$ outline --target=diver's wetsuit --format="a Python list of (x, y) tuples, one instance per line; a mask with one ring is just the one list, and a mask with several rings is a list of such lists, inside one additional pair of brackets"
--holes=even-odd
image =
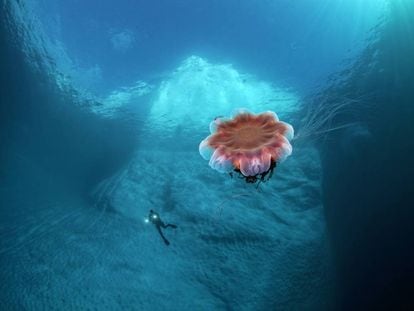
[(160, 215), (152, 210), (151, 209), (148, 217), (149, 221), (155, 225), (157, 229), (165, 244), (168, 245), (171, 243), (166, 239), (161, 230), (161, 226), (163, 228), (173, 227), (171, 228), (177, 228), (177, 226), (173, 224), (165, 224), (161, 219), (159, 216)]

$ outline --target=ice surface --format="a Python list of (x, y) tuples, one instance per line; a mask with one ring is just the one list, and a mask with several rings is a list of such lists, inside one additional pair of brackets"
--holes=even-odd
[[(209, 168), (196, 149), (192, 152), (156, 152), (140, 150), (127, 168), (101, 185), (102, 193), (97, 192), (95, 207), (66, 193), (67, 197), (62, 197), (59, 188), (40, 181), (33, 193), (40, 193), (42, 188), (49, 191), (48, 195), (25, 194), (14, 202), (20, 209), (14, 209), (10, 224), (2, 213), (0, 258), (5, 269), (1, 270), (3, 306), (7, 309), (18, 304), (22, 309), (69, 309), (132, 310), (245, 310), (306, 309), (310, 306), (320, 306), (325, 302), (327, 265), (322, 208), (320, 204), (320, 168), (317, 152), (312, 149), (301, 149), (278, 168), (272, 180), (256, 189), (243, 181), (220, 174)], [(172, 244), (168, 247), (164, 245), (154, 227), (144, 221), (150, 208), (158, 211), (164, 221), (177, 224), (178, 230), (166, 229), (165, 234)]]
[[(0, 197), (7, 202), (7, 210), (2, 208), (0, 234), (0, 260), (4, 269), (0, 272), (2, 299), (0, 307), (5, 310), (19, 309), (38, 310), (56, 309), (65, 310), (242, 310), (308, 309), (325, 304), (328, 266), (320, 192), (320, 166), (317, 152), (311, 148), (297, 148), (291, 157), (277, 169), (272, 179), (257, 189), (242, 180), (214, 172), (199, 154), (198, 146), (209, 130), (209, 123), (216, 115), (226, 115), (235, 107), (243, 106), (255, 111), (275, 110), (279, 115), (288, 117), (291, 106), (275, 103), (261, 104), (261, 99), (282, 95), (291, 98), (290, 94), (280, 93), (265, 83), (254, 80), (246, 83), (232, 66), (212, 65), (198, 58), (190, 58), (159, 87), (148, 120), (139, 137), (139, 147), (130, 161), (115, 175), (101, 183), (94, 192), (92, 204), (59, 187), (53, 175), (29, 182), (12, 192), (20, 195), (12, 198)], [(154, 227), (144, 221), (150, 209), (158, 211), (164, 221), (178, 224), (177, 230), (166, 229), (165, 234), (172, 244), (168, 247), (164, 245)], [(28, 165), (20, 176), (40, 176), (41, 172), (30, 172), (32, 165)], [(208, 74), (197, 77), (198, 70), (206, 70)]]
[(146, 95), (150, 94), (154, 87), (143, 81), (136, 81), (135, 84), (129, 87), (125, 87), (112, 91), (107, 97), (100, 99), (96, 99), (96, 103), (90, 107), (91, 111), (103, 117), (110, 118), (121, 117), (125, 117), (121, 113), (136, 106), (135, 107), (141, 103), (141, 98)]
[(213, 64), (198, 56), (190, 56), (165, 80), (160, 85), (150, 110), (148, 121), (145, 128), (145, 134), (150, 136), (147, 148), (153, 148), (154, 135), (158, 140), (162, 138), (163, 142), (155, 145), (175, 146), (177, 141), (187, 140), (191, 137), (198, 140), (198, 144), (209, 129), (209, 123), (217, 117), (230, 116), (232, 111), (238, 108), (245, 108), (256, 113), (263, 112), (269, 110), (275, 111), (282, 119), (298, 109), (298, 98), (292, 91), (279, 88), (267, 82), (261, 81), (250, 75), (241, 73), (230, 64)]
[[(145, 127), (140, 146), (130, 163), (116, 176), (106, 181), (97, 189), (97, 205), (111, 211), (125, 223), (126, 228), (119, 229), (119, 242), (128, 245), (122, 252), (126, 267), (132, 264), (140, 276), (128, 282), (128, 290), (137, 292), (136, 303), (144, 310), (162, 310), (171, 309), (184, 310), (205, 309), (218, 310), (231, 309), (235, 310), (300, 309), (323, 305), (326, 293), (327, 253), (324, 237), (324, 224), (320, 199), (320, 167), (318, 154), (314, 148), (299, 148), (284, 164), (277, 168), (271, 181), (256, 188), (235, 177), (220, 174), (210, 168), (198, 152), (199, 137), (205, 137), (210, 122), (215, 116), (226, 115), (237, 106), (243, 106), (253, 111), (275, 110), (278, 114), (287, 118), (294, 109), (294, 101), (273, 104), (266, 100), (280, 93), (265, 83), (254, 81), (246, 83), (238, 72), (229, 65), (213, 65), (198, 57), (189, 57), (160, 87)], [(177, 230), (165, 229), (165, 234), (172, 244), (166, 248), (153, 226), (144, 221), (150, 209), (158, 211), (164, 221), (179, 225)]]
[[(106, 202), (111, 210), (131, 220), (134, 232), (129, 245), (137, 250), (135, 264), (141, 266), (143, 283), (137, 279), (132, 285), (141, 293), (140, 302), (145, 309), (163, 310), (169, 308), (172, 300), (177, 309), (201, 308), (246, 310), (265, 309), (282, 304), (303, 307), (321, 299), (325, 280), (323, 272), (326, 268), (324, 244), (324, 223), (322, 219), (322, 209), (319, 203), (319, 172), (318, 157), (315, 151), (310, 149), (300, 156), (294, 156), (281, 167), (270, 182), (261, 186), (258, 190), (240, 180), (219, 174), (209, 168), (197, 152), (157, 152), (139, 151), (127, 170), (123, 178), (114, 182), (114, 190)], [(164, 246), (154, 227), (143, 221), (151, 208), (159, 211), (163, 220), (180, 226), (177, 230), (166, 229), (165, 234), (172, 244), (168, 247)], [(147, 296), (163, 297), (154, 304)]]

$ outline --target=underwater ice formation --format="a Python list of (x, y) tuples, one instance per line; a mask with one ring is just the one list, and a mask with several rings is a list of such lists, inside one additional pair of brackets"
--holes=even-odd
[[(296, 93), (290, 89), (278, 87), (266, 81), (261, 80), (254, 76), (238, 71), (232, 64), (216, 64), (197, 56), (190, 56), (181, 63), (160, 85), (151, 107), (148, 120), (153, 129), (159, 129), (163, 132), (175, 132), (178, 125), (182, 125), (184, 130), (189, 129), (189, 134), (203, 130), (204, 124), (208, 124), (217, 115), (229, 114), (235, 107), (235, 102), (239, 106), (254, 111), (264, 111), (271, 110), (278, 111), (278, 115), (282, 118), (299, 110), (298, 103), (299, 99)], [(166, 119), (172, 120), (166, 123)]]

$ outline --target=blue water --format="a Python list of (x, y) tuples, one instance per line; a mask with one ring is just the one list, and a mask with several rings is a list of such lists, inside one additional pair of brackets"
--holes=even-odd
[[(414, 6), (410, 0), (325, 1), (319, 0), (242, 1), (122, 0), (118, 1), (2, 0), (0, 14), (0, 237), (0, 310), (409, 310), (412, 306), (413, 250), (412, 205), (414, 98)], [(255, 185), (213, 170), (198, 152), (199, 143), (210, 133), (208, 124), (218, 116), (228, 117), (239, 107), (256, 113), (273, 110), (282, 121), (292, 124), (295, 130), (292, 155), (278, 165), (270, 181)], [(166, 246), (154, 226), (145, 221), (150, 209), (156, 210), (165, 222), (178, 225), (163, 231), (170, 244)]]

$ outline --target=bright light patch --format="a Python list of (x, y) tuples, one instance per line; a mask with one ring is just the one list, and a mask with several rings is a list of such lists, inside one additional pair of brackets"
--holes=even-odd
[(213, 119), (219, 115), (228, 114), (236, 108), (241, 107), (254, 111), (261, 111), (274, 110), (285, 119), (287, 114), (297, 111), (299, 107), (296, 95), (290, 90), (280, 88), (268, 82), (259, 80), (254, 76), (239, 72), (232, 64), (215, 64), (197, 56), (190, 56), (170, 75), (168, 80), (163, 81), (158, 91), (158, 95), (151, 108), (149, 119), (149, 128), (158, 129), (164, 133), (173, 132), (176, 137), (177, 128), (181, 131), (186, 130), (192, 133), (202, 129)]

